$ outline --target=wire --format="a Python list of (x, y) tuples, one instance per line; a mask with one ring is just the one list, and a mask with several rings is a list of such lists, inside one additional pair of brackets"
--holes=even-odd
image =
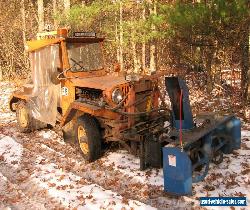
[(149, 114), (153, 112), (162, 111), (160, 110), (165, 111), (163, 110), (168, 111), (170, 110), (166, 108), (157, 108), (159, 109), (154, 109), (148, 112), (128, 112), (118, 111), (114, 111), (122, 115), (133, 116), (141, 116)]
[(183, 147), (182, 134), (182, 103), (183, 91), (181, 88), (180, 97), (180, 123), (179, 127), (180, 125), (179, 130), (180, 134), (179, 132), (179, 138), (181, 147), (181, 151), (183, 151)]

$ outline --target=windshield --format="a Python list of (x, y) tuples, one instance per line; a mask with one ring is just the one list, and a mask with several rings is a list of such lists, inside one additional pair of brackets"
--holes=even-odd
[(69, 59), (70, 65), (71, 66), (73, 71), (83, 71), (98, 70), (103, 68), (104, 64), (102, 52), (101, 48), (100, 43), (68, 43), (67, 46)]

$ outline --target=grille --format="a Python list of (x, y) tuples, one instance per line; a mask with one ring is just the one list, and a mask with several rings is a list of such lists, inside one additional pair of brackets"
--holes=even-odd
[[(129, 90), (129, 86), (122, 86), (121, 89), (124, 95), (124, 97), (128, 94)], [(124, 102), (125, 107), (127, 104), (128, 106), (128, 96), (127, 98)]]

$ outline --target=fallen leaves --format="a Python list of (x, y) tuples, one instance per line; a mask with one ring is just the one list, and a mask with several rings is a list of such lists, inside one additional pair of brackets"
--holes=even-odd
[[(101, 193), (106, 193), (108, 189), (112, 190), (112, 195), (110, 200), (102, 205), (107, 209), (115, 209), (118, 205), (125, 209), (134, 209), (131, 205), (135, 205), (135, 210), (141, 203), (137, 201), (149, 202), (159, 208), (170, 207), (174, 204), (185, 204), (195, 201), (201, 195), (212, 195), (216, 194), (224, 196), (245, 196), (244, 190), (248, 188), (250, 184), (250, 180), (246, 178), (250, 171), (248, 162), (241, 162), (239, 166), (239, 171), (235, 171), (235, 175), (231, 176), (231, 168), (226, 168), (233, 163), (233, 159), (240, 160), (242, 157), (240, 152), (234, 152), (235, 158), (225, 155), (223, 170), (217, 168), (210, 170), (205, 182), (200, 183), (200, 189), (197, 185), (193, 185), (194, 196), (190, 197), (188, 201), (166, 196), (162, 190), (162, 185), (158, 186), (153, 184), (151, 178), (156, 178), (162, 180), (162, 170), (153, 170), (141, 171), (131, 166), (133, 164), (139, 168), (139, 164), (135, 163), (139, 159), (124, 153), (121, 156), (121, 161), (118, 165), (113, 162), (107, 166), (105, 163), (110, 157), (108, 153), (101, 159), (93, 163), (88, 164), (77, 154), (75, 149), (62, 141), (62, 137), (54, 130), (36, 131), (30, 134), (20, 134), (15, 127), (16, 123), (1, 123), (0, 134), (0, 140), (3, 134), (6, 136), (11, 136), (21, 143), (25, 149), (25, 153), (21, 163), (20, 173), (26, 169), (29, 173), (10, 177), (21, 186), (26, 180), (25, 178), (32, 177), (35, 173), (37, 178), (43, 172), (44, 177), (37, 183), (47, 187), (43, 193), (36, 193), (39, 191), (38, 186), (26, 193), (27, 199), (23, 198), (13, 199), (13, 203), (25, 201), (30, 198), (34, 201), (38, 201), (35, 197), (39, 195), (39, 199), (46, 198), (50, 204), (49, 208), (61, 209), (61, 206), (56, 207), (56, 201), (53, 205), (56, 196), (48, 193), (59, 191), (58, 195), (65, 194), (71, 196), (76, 196), (71, 200), (67, 200), (69, 197), (64, 197), (65, 200), (60, 200), (61, 205), (76, 210), (78, 205), (82, 206), (87, 203), (92, 205), (100, 203), (94, 191), (80, 191), (86, 186), (90, 186), (94, 188), (98, 186), (102, 187)], [(205, 98), (199, 102), (195, 100), (195, 112), (199, 109), (209, 110), (213, 109), (214, 104), (222, 105), (223, 103), (218, 100), (214, 100), (209, 104)], [(249, 137), (242, 137), (242, 149), (249, 151)], [(8, 193), (16, 191), (13, 186), (7, 186)], [(233, 191), (239, 186), (243, 188), (243, 192)], [(4, 156), (0, 154), (0, 163), (6, 161)], [(49, 163), (54, 163), (53, 168), (46, 168)], [(15, 166), (18, 162), (14, 159), (11, 164)], [(43, 158), (36, 162), (35, 161), (38, 155)], [(202, 97), (205, 95), (200, 91), (197, 94)], [(76, 176), (81, 177), (77, 180), (71, 177)], [(133, 172), (134, 176), (126, 172), (127, 171)], [(229, 174), (221, 173), (229, 170)], [(38, 165), (37, 169), (34, 165), (34, 163)], [(219, 189), (225, 187), (225, 191)], [(143, 178), (137, 180), (135, 177)], [(238, 181), (243, 177), (241, 183)], [(27, 186), (28, 190), (32, 187)], [(116, 154), (116, 151), (111, 152)], [(118, 199), (117, 194), (120, 195)], [(193, 97), (194, 100), (198, 99)], [(43, 165), (46, 169), (42, 168)], [(131, 202), (132, 199), (136, 200)]]
[(241, 192), (236, 192), (234, 195), (234, 196), (239, 197), (246, 197), (246, 194), (244, 194)]
[(61, 181), (65, 178), (65, 175), (61, 175), (58, 180)]
[(130, 204), (129, 203), (128, 199), (125, 197), (122, 198), (122, 203), (126, 205)]
[(93, 197), (93, 195), (89, 194), (91, 195), (86, 196), (86, 199), (92, 199)]
[(76, 181), (76, 184), (79, 185), (83, 185), (87, 183), (87, 181), (85, 179), (81, 178), (81, 179)]
[(15, 165), (18, 164), (18, 161), (14, 160), (10, 162), (12, 163), (11, 164)]
[(48, 186), (51, 187), (55, 187), (57, 185), (54, 183), (50, 183), (49, 181)]
[(149, 196), (149, 192), (145, 190), (145, 191), (142, 192), (142, 196), (144, 197), (148, 197)]
[(5, 160), (3, 155), (0, 155), (0, 161), (4, 161)]
[(81, 202), (85, 201), (85, 199), (83, 195), (78, 195), (80, 196), (76, 196), (79, 201)]
[(235, 185), (239, 186), (239, 184), (236, 180), (236, 176), (238, 176), (234, 174), (230, 174), (226, 179), (225, 181), (226, 181), (225, 185), (227, 189), (228, 189), (234, 186)]
[(241, 165), (243, 168), (250, 168), (249, 164), (245, 162), (242, 162)]
[[(242, 143), (241, 144), (241, 148), (245, 150), (250, 150), (250, 146), (249, 148), (245, 142), (244, 142)], [(243, 139), (242, 138), (242, 140), (243, 140)]]
[(214, 191), (215, 189), (215, 187), (211, 185), (205, 185), (204, 188), (206, 191)]
[(248, 174), (250, 178), (250, 168), (246, 169), (245, 169), (241, 171), (242, 176), (243, 175), (247, 175)]
[(70, 186), (68, 185), (59, 185), (61, 186), (57, 186), (56, 189), (59, 190), (65, 190)]

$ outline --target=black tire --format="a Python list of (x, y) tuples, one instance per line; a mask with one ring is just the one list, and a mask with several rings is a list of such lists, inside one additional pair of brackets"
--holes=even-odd
[[(101, 157), (101, 151), (102, 153), (101, 146), (101, 136), (100, 127), (96, 119), (93, 117), (87, 114), (84, 115), (78, 118), (75, 128), (75, 138), (79, 149), (82, 155), (88, 162), (92, 162), (96, 160)], [(82, 128), (84, 129), (85, 135), (81, 137), (80, 138), (79, 133)], [(84, 144), (82, 147), (80, 144), (80, 142)], [(89, 148), (83, 148), (87, 146)]]
[(221, 149), (221, 151), (225, 154), (229, 154), (233, 152), (234, 148), (233, 142), (233, 138), (231, 136), (227, 135), (224, 135), (226, 136), (222, 136), (227, 140), (227, 142)]
[(47, 124), (41, 122), (32, 117), (30, 110), (26, 102), (22, 101), (19, 101), (17, 105), (16, 115), (17, 119), (18, 129), (19, 127), (20, 132), (27, 133), (31, 132), (38, 129), (43, 128), (47, 126)]
[(217, 165), (223, 162), (223, 155), (222, 151), (218, 150), (220, 151), (218, 151), (213, 155), (212, 162)]
[(229, 154), (233, 152), (234, 149), (233, 144), (233, 138), (227, 134), (217, 133), (216, 135), (215, 133), (215, 138), (216, 138), (222, 142), (223, 142), (224, 145), (222, 146), (220, 150), (225, 154)]

